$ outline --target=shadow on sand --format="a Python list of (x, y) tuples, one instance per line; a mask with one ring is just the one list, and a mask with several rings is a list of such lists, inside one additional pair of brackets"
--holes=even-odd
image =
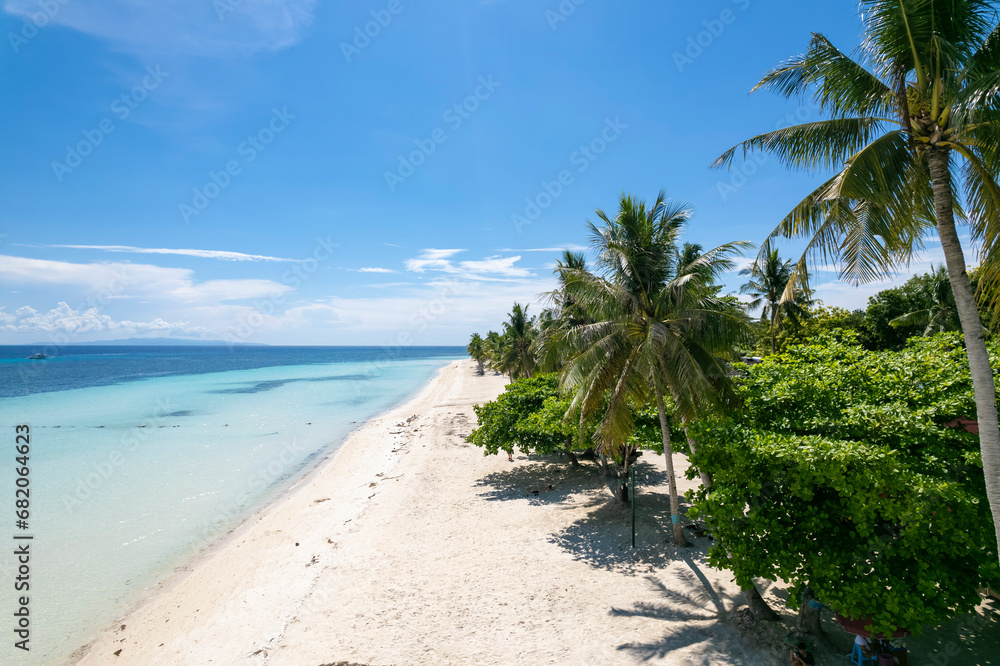
[[(664, 634), (654, 642), (621, 644), (617, 649), (637, 661), (664, 659), (670, 654), (700, 643), (698, 661), (691, 661), (690, 653), (685, 654), (686, 663), (717, 664), (753, 664), (782, 663), (777, 652), (760, 645), (749, 645), (736, 627), (726, 621), (731, 611), (742, 604), (742, 599), (719, 592), (705, 573), (705, 556), (712, 543), (708, 538), (686, 534), (693, 545), (689, 548), (674, 547), (670, 527), (670, 509), (665, 472), (641, 459), (637, 463), (636, 548), (632, 549), (632, 505), (614, 502), (597, 465), (585, 463), (583, 468), (574, 469), (556, 455), (528, 465), (515, 463), (510, 469), (485, 476), (476, 483), (485, 490), (479, 495), (493, 502), (527, 498), (537, 504), (569, 503), (586, 514), (547, 537), (576, 560), (595, 568), (626, 574), (644, 576), (662, 603), (638, 602), (627, 608), (611, 607), (608, 615), (619, 618), (638, 617), (664, 621)], [(531, 489), (541, 489), (537, 496), (529, 494)], [(687, 508), (682, 499), (682, 512)]]
[[(549, 537), (549, 541), (561, 547), (577, 560), (598, 568), (633, 574), (648, 573), (686, 555), (688, 549), (678, 549), (673, 545), (669, 527), (670, 508), (665, 473), (640, 461), (636, 466), (638, 492), (635, 504), (636, 524), (636, 547), (632, 549), (632, 505), (613, 502), (607, 489), (601, 483), (600, 492), (592, 493), (587, 508), (594, 508), (586, 516), (573, 522)], [(706, 538), (695, 538), (689, 534), (689, 538), (694, 546), (693, 552), (703, 556), (711, 542)], [(681, 504), (682, 513), (687, 507), (682, 499)]]
[(556, 456), (537, 457), (530, 455), (531, 464), (522, 464), (523, 457), (511, 464), (510, 469), (485, 475), (475, 483), (476, 487), (485, 488), (478, 496), (490, 501), (505, 501), (528, 498), (532, 503), (545, 504), (565, 501), (572, 495), (603, 487), (600, 471), (595, 465), (584, 463), (580, 468), (572, 468), (564, 458)]
[(685, 655), (685, 664), (782, 664), (780, 653), (762, 645), (746, 646), (746, 637), (735, 627), (727, 622), (730, 612), (742, 603), (741, 599), (728, 595), (721, 596), (702, 571), (703, 562), (696, 550), (679, 556), (687, 567), (676, 567), (671, 571), (670, 582), (675, 589), (670, 589), (656, 576), (647, 574), (646, 578), (654, 592), (663, 599), (663, 603), (636, 603), (629, 609), (612, 608), (608, 613), (613, 617), (642, 617), (670, 622), (660, 639), (650, 642), (621, 644), (617, 649), (641, 661), (666, 659), (671, 653), (698, 644), (700, 655), (693, 661), (690, 654)]

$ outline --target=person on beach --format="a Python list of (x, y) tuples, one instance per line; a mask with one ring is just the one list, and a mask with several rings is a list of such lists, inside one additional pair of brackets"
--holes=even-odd
[(511, 451), (508, 451), (508, 461), (513, 461), (512, 453), (512, 449)]
[(806, 643), (800, 642), (795, 650), (790, 651), (790, 666), (814, 666), (816, 662), (812, 654), (808, 651)]

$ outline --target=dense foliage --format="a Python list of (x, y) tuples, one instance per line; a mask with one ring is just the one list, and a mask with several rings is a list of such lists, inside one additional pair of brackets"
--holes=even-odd
[[(820, 333), (838, 328), (856, 331), (861, 344), (868, 350), (901, 350), (911, 337), (958, 329), (958, 315), (946, 273), (939, 267), (928, 273), (915, 275), (901, 286), (883, 290), (869, 298), (867, 308), (850, 311), (836, 307), (826, 307), (820, 304), (804, 306), (796, 318), (780, 323), (776, 346), (779, 351), (790, 345), (807, 342)], [(765, 354), (770, 351), (768, 330), (757, 330), (756, 352)]]
[(502, 451), (511, 453), (516, 449), (526, 453), (547, 454), (572, 448), (589, 448), (589, 444), (578, 442), (578, 428), (573, 424), (564, 423), (564, 416), (569, 402), (558, 395), (558, 375), (550, 373), (537, 375), (512, 382), (497, 399), (474, 407), (478, 421), (478, 427), (467, 437), (467, 441), (484, 449), (484, 455), (494, 455)]
[[(1000, 543), (1000, 428), (994, 372), (981, 324), (981, 317), (956, 222), (967, 222), (982, 259), (980, 282), (995, 295), (1000, 281), (1000, 53), (1000, 30), (996, 0), (862, 0), (860, 4), (863, 38), (859, 48), (848, 54), (821, 33), (814, 32), (806, 52), (787, 60), (766, 73), (753, 90), (768, 90), (788, 99), (813, 101), (823, 117), (757, 135), (726, 151), (715, 164), (728, 166), (738, 153), (764, 152), (787, 167), (830, 176), (797, 203), (767, 236), (757, 262), (778, 238), (804, 238), (804, 251), (789, 279), (784, 301), (796, 286), (808, 292), (807, 267), (835, 263), (843, 280), (856, 284), (887, 278), (917, 255), (928, 235), (935, 232), (943, 254), (951, 293), (963, 334), (979, 422), (979, 437), (988, 499), (997, 529), (995, 539)], [(921, 317), (910, 311), (907, 323), (917, 324)]]
[[(596, 424), (594, 419), (585, 420), (582, 430), (578, 422), (565, 419), (571, 397), (559, 394), (557, 373), (547, 373), (517, 380), (508, 385), (503, 393), (494, 400), (474, 407), (479, 426), (467, 437), (467, 441), (484, 449), (484, 455), (494, 455), (502, 452), (511, 453), (515, 450), (542, 455), (565, 452), (572, 463), (576, 464), (575, 451), (587, 451), (594, 447), (593, 437)], [(635, 427), (631, 436), (617, 449), (609, 452), (610, 459), (625, 465), (626, 460), (640, 448), (662, 453), (658, 416), (654, 406), (645, 406), (634, 411)]]
[(737, 413), (700, 420), (691, 427), (699, 443), (695, 463), (715, 476), (711, 492), (699, 491), (693, 513), (706, 519), (717, 540), (708, 558), (713, 565), (730, 569), (744, 587), (755, 577), (788, 580), (794, 587), (789, 603), (795, 607), (801, 590), (808, 585), (820, 601), (848, 617), (872, 617), (875, 631), (887, 633), (900, 626), (914, 631), (971, 609), (980, 601), (977, 589), (1000, 581), (992, 519), (987, 502), (977, 435), (965, 430), (962, 419), (975, 419), (975, 406), (967, 362), (958, 334), (913, 339), (902, 352), (872, 352), (864, 349), (853, 334), (823, 334), (810, 345), (795, 346), (748, 369), (736, 388), (746, 407)]

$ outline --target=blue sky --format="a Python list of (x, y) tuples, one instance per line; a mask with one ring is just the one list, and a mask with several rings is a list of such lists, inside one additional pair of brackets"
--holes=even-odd
[[(848, 52), (858, 46), (860, 27), (855, 2), (616, 0), (474, 0), (327, 2), (304, 0), (3, 0), (0, 66), (8, 101), (0, 107), (3, 136), (0, 184), (0, 343), (70, 342), (152, 336), (220, 339), (277, 344), (464, 344), (472, 332), (498, 328), (514, 300), (531, 303), (552, 286), (552, 264), (560, 249), (586, 245), (585, 222), (597, 207), (613, 210), (622, 190), (651, 200), (661, 188), (696, 210), (685, 239), (708, 247), (732, 240), (759, 241), (822, 175), (789, 173), (769, 159), (727, 173), (709, 169), (712, 159), (744, 138), (779, 125), (820, 118), (815, 109), (764, 93), (746, 94), (765, 71), (806, 48), (811, 32), (822, 32)], [(860, 307), (884, 284), (850, 288), (829, 275), (816, 295), (829, 305)], [(938, 256), (931, 242), (927, 255), (907, 272), (924, 270)]]

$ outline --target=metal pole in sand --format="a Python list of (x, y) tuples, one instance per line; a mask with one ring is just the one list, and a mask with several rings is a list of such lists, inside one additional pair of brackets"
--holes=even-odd
[(632, 513), (632, 547), (635, 548), (635, 536), (636, 532), (635, 528), (636, 508), (636, 494), (635, 471), (634, 466), (630, 468), (630, 477)]

